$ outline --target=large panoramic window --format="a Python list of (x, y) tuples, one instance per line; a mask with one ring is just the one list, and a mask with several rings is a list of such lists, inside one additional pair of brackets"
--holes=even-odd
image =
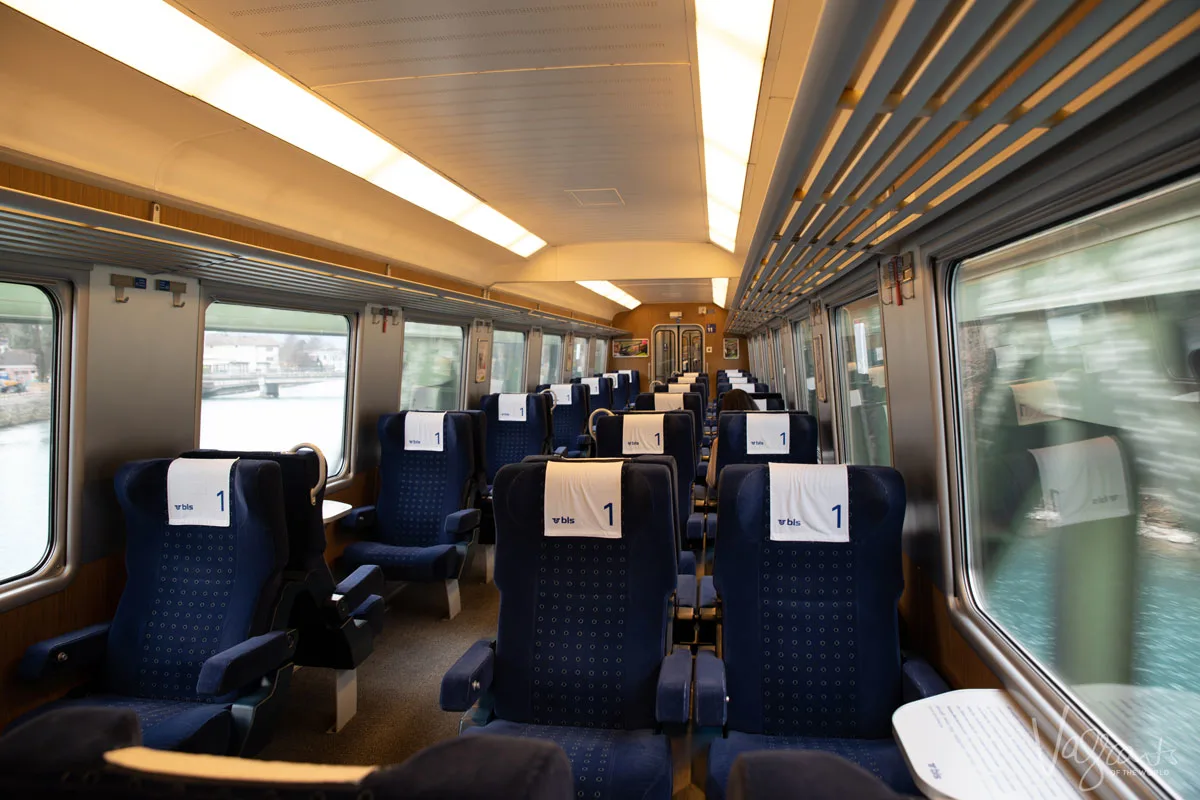
[(400, 409), (445, 411), (459, 409), (464, 337), (462, 327), (411, 321), (405, 321)]
[(227, 450), (287, 450), (302, 442), (317, 445), (325, 455), (330, 477), (343, 472), (348, 407), (351, 321), (344, 315), (220, 303), (214, 303), (206, 310), (202, 369), (200, 447)]
[(881, 311), (877, 293), (836, 308), (835, 320), (839, 362), (840, 408), (844, 441), (843, 454), (845, 463), (867, 465), (891, 465), (891, 448), (886, 388), (886, 373)]
[(0, 282), (0, 583), (34, 572), (50, 553), (53, 542), (55, 357), (57, 324), (55, 307), (47, 293), (31, 285)]
[(525, 356), (525, 333), (495, 329), (493, 336), (490, 391), (494, 393), (518, 393), (524, 391), (523, 379)]
[(1119, 763), (1170, 785), (1183, 797), (1200, 794), (1200, 526), (1200, 193), (1195, 185), (1170, 190), (964, 262), (955, 273), (952, 290), (966, 554), (975, 604), (1009, 637), (1080, 700), (1106, 734), (1122, 742), (1143, 764)]
[(539, 385), (551, 384), (559, 382), (562, 369), (563, 343), (563, 337), (560, 335), (543, 333), (541, 355), (539, 369)]

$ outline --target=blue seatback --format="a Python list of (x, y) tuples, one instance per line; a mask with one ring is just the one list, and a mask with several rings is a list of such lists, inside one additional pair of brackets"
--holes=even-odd
[(463, 413), (447, 412), (443, 421), (444, 450), (440, 451), (405, 450), (405, 417), (415, 412), (404, 411), (380, 417), (378, 427), (381, 455), (379, 473), (380, 489), (376, 504), (378, 538), (381, 543), (397, 546), (423, 547), (456, 542), (444, 532), (445, 520), (448, 515), (468, 506), (473, 499), (475, 487), (474, 444), (470, 420)]
[(117, 473), (114, 486), (126, 520), (126, 584), (108, 635), (106, 658), (106, 690), (117, 694), (161, 700), (229, 700), (225, 698), (199, 698), (194, 690), (205, 659), (267, 630), (279, 593), (286, 558), (288, 536), (279, 463), (261, 460), (238, 460), (230, 469), (229, 526), (168, 525), (167, 478), (171, 458), (126, 463)]
[[(487, 423), (485, 413), (480, 410), (459, 410), (452, 413), (464, 415), (469, 420), (473, 443), (475, 482), (475, 497), (481, 497), (487, 493), (488, 480), (487, 465)], [(473, 497), (469, 504), (473, 504)]]
[[(665, 464), (626, 462), (622, 468), (622, 538), (552, 537), (544, 536), (545, 461), (508, 465), (497, 475), (494, 492), (497, 539), (494, 576), (501, 595), (493, 686), (496, 716), (510, 721), (536, 724), (633, 729), (655, 727), (655, 694), (659, 668), (668, 646), (669, 603), (677, 583), (677, 555), (672, 527), (671, 476)], [(566, 461), (558, 463), (585, 465), (587, 461)]]
[[(708, 387), (706, 383), (696, 382), (687, 385), (689, 386), (687, 391), (699, 394), (701, 398), (701, 402), (706, 406), (708, 399)], [(667, 386), (659, 385), (654, 388), (654, 392), (662, 392), (669, 391)], [(678, 384), (680, 382), (676, 379), (669, 382)]]
[(766, 392), (760, 393), (750, 393), (750, 397), (755, 400), (761, 400), (766, 402), (766, 408), (761, 410), (776, 411), (783, 411), (786, 407), (782, 394), (775, 392)]
[(185, 458), (231, 458), (274, 461), (280, 468), (283, 491), (285, 517), (288, 531), (288, 559), (285, 569), (289, 571), (306, 572), (316, 569), (328, 572), (324, 556), (326, 541), (322, 507), (325, 494), (325, 485), (320, 480), (320, 457), (312, 449), (291, 453), (258, 451), (193, 450), (181, 455)]
[[(663, 412), (663, 454), (674, 459), (678, 510), (677, 523), (685, 525), (691, 510), (692, 496), (691, 487), (695, 480), (696, 470), (696, 454), (694, 445), (693, 418), (691, 414), (681, 411)], [(624, 422), (628, 414), (600, 417), (596, 426), (596, 455), (601, 458), (625, 458), (623, 443)]]
[[(695, 445), (698, 452), (704, 432), (704, 404), (700, 394), (693, 392), (684, 392), (683, 397), (684, 409), (692, 413), (694, 422)], [(654, 392), (647, 392), (638, 395), (635, 401), (634, 410), (639, 411), (655, 411)]]
[(507, 464), (520, 462), (525, 456), (551, 452), (553, 439), (550, 416), (550, 398), (541, 394), (533, 393), (526, 395), (526, 418), (523, 422), (499, 421), (499, 394), (490, 394), (483, 397), (480, 405), (486, 419), (486, 459), (488, 484), (492, 484), (499, 469)]
[(719, 415), (716, 454), (718, 474), (728, 466), (734, 464), (797, 463), (817, 464), (818, 436), (816, 418), (805, 412), (793, 411), (773, 413), (786, 413), (789, 418), (789, 452), (785, 454), (774, 454), (752, 455), (747, 453), (747, 437), (746, 414), (767, 412), (723, 411)]
[[(589, 392), (589, 399), (591, 410), (594, 411), (599, 408), (614, 410), (614, 404), (613, 387), (611, 379), (599, 377), (598, 392), (592, 393), (590, 386), (585, 385)], [(582, 383), (582, 379), (578, 378), (573, 378), (570, 383)]]
[[(613, 404), (611, 410), (616, 411), (626, 409), (630, 403), (631, 393), (630, 377), (619, 373), (606, 373), (615, 376), (616, 383), (613, 387)], [(604, 373), (597, 373), (594, 377), (605, 377)], [(612, 381), (615, 379), (610, 377), (609, 380)]]
[(633, 398), (642, 392), (640, 371), (635, 369), (630, 370), (631, 375), (630, 388), (630, 397)]
[[(571, 384), (571, 405), (555, 405), (552, 410), (553, 448), (565, 447), (572, 451), (577, 448), (577, 438), (587, 432), (587, 422), (591, 411), (588, 387), (582, 384)], [(536, 386), (539, 393), (550, 389), (549, 383)]]
[[(905, 486), (899, 473), (891, 468), (849, 466), (849, 543), (772, 541), (770, 537), (770, 479), (767, 465), (736, 465), (722, 472), (719, 492), (721, 532), (716, 545), (714, 580), (723, 608), (723, 652), (726, 667), (729, 727), (742, 732), (794, 736), (880, 738), (891, 736), (891, 715), (901, 701), (901, 674), (897, 606), (902, 591), (901, 536), (905, 507)], [(817, 469), (844, 469), (837, 465)]]

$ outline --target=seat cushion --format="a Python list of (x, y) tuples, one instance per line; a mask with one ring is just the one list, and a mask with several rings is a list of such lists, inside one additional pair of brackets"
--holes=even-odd
[(183, 752), (222, 755), (228, 754), (231, 746), (232, 718), (229, 704), (154, 700), (113, 695), (99, 694), (76, 698), (68, 698), (47, 704), (22, 717), (14, 725), (53, 710), (76, 707), (100, 707), (129, 709), (136, 712), (141, 729), (143, 745), (150, 748)]
[(437, 545), (426, 547), (406, 547), (389, 545), (377, 542), (355, 542), (348, 546), (343, 554), (346, 564), (351, 567), (367, 564), (379, 566), (388, 580), (402, 581), (429, 582), (458, 578), (462, 559), (454, 545)]
[(624, 798), (637, 798), (641, 800), (668, 800), (672, 796), (673, 776), (669, 741), (666, 737), (647, 730), (624, 730), (536, 725), (495, 720), (485, 726), (468, 729), (463, 735), (502, 735), (541, 739), (555, 742), (564, 750), (571, 764), (577, 798), (589, 800), (616, 800)]
[(722, 800), (734, 761), (740, 753), (768, 750), (817, 750), (832, 753), (855, 763), (873, 774), (895, 791), (905, 794), (919, 794), (899, 749), (892, 739), (874, 740), (804, 737), (766, 736), (730, 731), (727, 738), (713, 740), (709, 753), (706, 795), (709, 800)]

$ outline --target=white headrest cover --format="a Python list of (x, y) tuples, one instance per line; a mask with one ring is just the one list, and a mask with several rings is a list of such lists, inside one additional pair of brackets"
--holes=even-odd
[(231, 487), (231, 472), (233, 465), (238, 459), (199, 459), (175, 459), (168, 468), (167, 493), (168, 525), (186, 525), (216, 527), (230, 527)]
[(655, 411), (684, 410), (683, 395), (678, 393), (669, 393), (657, 392), (653, 394)]
[(745, 384), (749, 382), (749, 378), (744, 376), (732, 376), (728, 378), (731, 385)]
[(445, 412), (409, 412), (405, 419), (404, 450), (409, 451), (431, 451), (442, 452), (444, 448), (443, 436)]
[(739, 370), (727, 370), (725, 373), (727, 377), (734, 377), (741, 376), (743, 373)]
[(632, 369), (623, 369), (618, 371), (620, 375), (623, 374), (632, 379)]
[(845, 465), (816, 465), (768, 463), (770, 499), (770, 540), (778, 541), (849, 543), (849, 516), (848, 471)]
[(550, 388), (558, 405), (572, 405), (572, 394), (571, 390), (572, 384), (551, 384)]
[(544, 507), (544, 535), (548, 537), (565, 536), (599, 538), (621, 538), (622, 523), (621, 500), (621, 478), (623, 461), (548, 461), (546, 465)]
[(687, 373), (683, 373), (680, 378), (685, 382), (694, 382), (699, 376), (699, 372), (691, 372)]
[(677, 383), (667, 385), (668, 393), (676, 394), (685, 393), (691, 390), (691, 384)]
[(611, 372), (603, 373), (603, 377), (608, 378), (612, 381), (614, 388), (619, 384), (619, 373)]
[(503, 393), (498, 396), (498, 422), (525, 422), (527, 418), (527, 394), (513, 394)]
[(766, 398), (750, 398), (754, 401), (755, 407), (759, 410), (764, 411), (768, 410), (768, 402)]
[(747, 454), (752, 455), (775, 454), (786, 454), (790, 452), (788, 437), (790, 433), (790, 416), (786, 414), (748, 412), (746, 416), (747, 442)]
[(664, 414), (645, 414), (622, 414), (623, 424), (622, 454), (627, 455), (663, 454)]
[(1017, 384), (1012, 384), (1011, 388), (1016, 409), (1018, 425), (1023, 426), (1061, 419), (1057, 412), (1062, 408), (1055, 382), (1051, 379)]
[(1049, 521), (1049, 526), (1056, 527), (1103, 519), (1130, 515), (1129, 491), (1118, 443), (1111, 437), (1101, 437), (1071, 443), (1029, 450), (1037, 462), (1045, 506), (1055, 514)]
[(589, 393), (592, 395), (598, 395), (600, 392), (600, 378), (583, 378), (581, 382), (589, 387)]

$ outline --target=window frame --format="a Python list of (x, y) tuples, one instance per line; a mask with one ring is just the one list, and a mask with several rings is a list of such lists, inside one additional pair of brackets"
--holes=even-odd
[(1082, 762), (1073, 766), (1077, 773), (1087, 771), (1107, 786), (1119, 788), (1121, 797), (1146, 796), (1177, 796), (1177, 790), (1156, 778), (1129, 744), (1123, 741), (1066, 685), (1061, 682), (984, 610), (980, 595), (977, 570), (970, 557), (965, 440), (962, 399), (958, 389), (961, 380), (955, 287), (964, 262), (1076, 227), (1080, 228), (1097, 219), (1096, 230), (1115, 228), (1113, 218), (1157, 197), (1200, 182), (1196, 177), (1172, 183), (1121, 202), (1110, 203), (1098, 210), (1075, 216), (1040, 231), (1028, 230), (1008, 241), (944, 261), (930, 259), (932, 277), (925, 289), (928, 309), (937, 330), (937, 352), (932, 365), (935, 394), (940, 391), (942, 424), (935, 426), (935, 445), (945, 458), (939, 471), (938, 502), (941, 527), (948, 532), (948, 553), (943, 567), (950, 618), (956, 629), (1032, 715), (1065, 741), (1095, 742), (1098, 730), (1129, 768), (1117, 772), (1104, 762), (1112, 753), (1106, 748), (1098, 755), (1088, 745), (1074, 748)]
[(401, 411), (399, 396), (403, 391), (403, 382), (404, 354), (407, 341), (407, 332), (404, 327), (407, 323), (412, 322), (458, 328), (461, 334), (459, 381), (457, 396), (456, 410), (464, 410), (464, 401), (467, 397), (468, 387), (467, 383), (469, 334), (472, 325), (470, 320), (465, 321), (456, 319), (448, 320), (444, 318), (440, 319), (426, 315), (411, 315), (404, 309), (401, 324), (401, 329), (404, 336), (401, 343), (400, 354), (400, 383), (397, 398), (397, 409)]
[(554, 337), (558, 339), (559, 361), (554, 375), (548, 375), (547, 385), (551, 385), (561, 383), (564, 365), (564, 359), (567, 337), (566, 333), (542, 329), (541, 340), (538, 358), (538, 380), (535, 386), (541, 384), (541, 373), (549, 337)]
[[(82, 566), (81, 510), (82, 490), (82, 430), (75, 415), (82, 402), (80, 379), (76, 367), (77, 332), (86, 328), (87, 310), (80, 307), (79, 274), (68, 268), (36, 268), (30, 272), (16, 270), (14, 262), (7, 258), (0, 262), (0, 282), (32, 286), (44, 292), (52, 307), (55, 333), (51, 423), (49, 545), (40, 563), (31, 570), (0, 583), (0, 613), (62, 591), (74, 580)], [(81, 353), (78, 362), (85, 361), (86, 353)]]
[(520, 389), (515, 393), (523, 393), (528, 386), (527, 381), (527, 373), (530, 335), (528, 329), (523, 329), (507, 327), (492, 327), (491, 360), (489, 364), (489, 390), (491, 381), (493, 377), (496, 354), (496, 343), (495, 338), (497, 333), (518, 333), (522, 338), (522, 355), (520, 360), (521, 370), (518, 384)]
[(349, 339), (346, 384), (346, 396), (342, 446), (343, 464), (339, 473), (327, 475), (326, 495), (349, 487), (355, 478), (358, 455), (358, 438), (355, 434), (358, 405), (358, 366), (361, 355), (362, 339), (360, 332), (362, 313), (360, 308), (349, 304), (308, 302), (298, 299), (276, 300), (263, 300), (260, 295), (234, 290), (205, 291), (202, 286), (202, 306), (200, 316), (197, 355), (196, 415), (194, 429), (194, 447), (200, 448), (204, 337), (207, 331), (207, 313), (213, 304), (239, 305), (278, 310), (326, 314), (341, 316), (347, 318)]
[[(883, 343), (885, 378), (885, 401), (888, 417), (888, 435), (890, 459), (894, 467), (895, 458), (890, 401), (890, 381), (886, 380), (888, 363), (886, 322), (875, 269), (867, 269), (844, 286), (822, 297), (825, 310), (823, 314), (825, 334), (828, 338), (830, 359), (829, 375), (832, 379), (832, 392), (827, 391), (831, 413), (837, 463), (849, 465), (848, 456), (848, 420), (849, 398), (843, 385), (842, 368), (845, 358), (837, 328), (838, 312), (844, 307), (874, 295), (880, 310), (881, 339)], [(814, 349), (816, 332), (814, 327)]]

